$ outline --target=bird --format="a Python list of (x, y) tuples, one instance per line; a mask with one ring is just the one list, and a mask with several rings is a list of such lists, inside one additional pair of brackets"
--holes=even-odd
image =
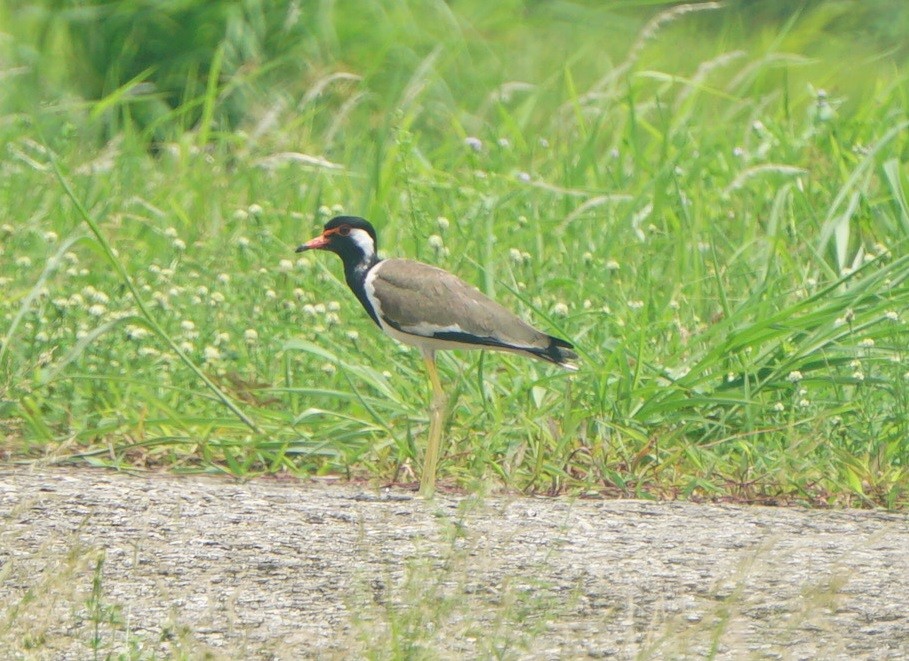
[(385, 333), (397, 341), (419, 348), (432, 386), (429, 439), (424, 459), (419, 494), (429, 499), (434, 493), (443, 417), (446, 399), (437, 369), (435, 356), (438, 350), (463, 349), (481, 349), (514, 353), (548, 362), (576, 372), (578, 356), (570, 342), (537, 330), (510, 311), (455, 275), (440, 268), (414, 260), (379, 257), (377, 233), (370, 222), (357, 216), (336, 216), (326, 223), (321, 234), (296, 248), (297, 253), (313, 250), (325, 250), (337, 254), (342, 260), (346, 282), (373, 322)]

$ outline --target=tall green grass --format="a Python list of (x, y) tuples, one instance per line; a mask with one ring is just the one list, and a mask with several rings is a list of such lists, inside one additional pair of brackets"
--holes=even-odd
[[(453, 270), (548, 330), (576, 341), (584, 369), (571, 377), (508, 355), (452, 354), (440, 362), (451, 401), (442, 482), (472, 488), (489, 481), (529, 492), (589, 491), (638, 496), (903, 506), (909, 481), (906, 418), (907, 138), (905, 47), (885, 26), (855, 22), (855, 3), (811, 3), (777, 18), (744, 3), (679, 6), (663, 11), (649, 5), (399, 2), (350, 7), (328, 3), (296, 13), (250, 2), (221, 24), (222, 36), (197, 58), (181, 94), (165, 94), (170, 77), (154, 78), (166, 61), (135, 71), (129, 53), (109, 53), (107, 86), (87, 87), (57, 55), (90, 47), (61, 16), (4, 4), (3, 70), (9, 93), (0, 105), (4, 157), (0, 182), (0, 333), (0, 412), (8, 457), (249, 474), (284, 471), (408, 481), (419, 471), (429, 391), (418, 356), (381, 336), (350, 295), (333, 260), (292, 252), (333, 214), (354, 213), (375, 221), (385, 254), (420, 258)], [(163, 103), (153, 115), (134, 113), (138, 97)], [(892, 4), (890, 25), (907, 19), (899, 3)]]

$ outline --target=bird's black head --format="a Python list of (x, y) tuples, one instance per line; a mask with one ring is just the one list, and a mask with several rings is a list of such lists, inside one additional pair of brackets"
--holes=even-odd
[(324, 226), (322, 234), (297, 248), (296, 253), (314, 249), (328, 250), (337, 254), (341, 257), (347, 270), (363, 265), (367, 268), (377, 261), (377, 238), (375, 230), (369, 222), (360, 217), (348, 216), (339, 216), (332, 219)]

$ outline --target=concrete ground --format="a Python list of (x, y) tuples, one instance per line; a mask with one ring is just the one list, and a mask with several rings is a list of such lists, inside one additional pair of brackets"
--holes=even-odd
[(676, 658), (909, 659), (909, 516), (871, 511), (834, 511), (694, 504), (488, 496), (440, 496), (428, 503), (403, 490), (375, 490), (355, 485), (258, 480), (245, 483), (196, 476), (130, 475), (83, 468), (34, 469), (0, 466), (0, 646), (14, 658), (79, 659), (124, 655), (128, 658), (296, 659), (301, 658)]

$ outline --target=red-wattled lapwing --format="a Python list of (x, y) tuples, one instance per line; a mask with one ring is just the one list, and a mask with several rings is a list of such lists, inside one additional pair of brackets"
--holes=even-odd
[(393, 339), (420, 348), (434, 389), (430, 413), (430, 431), (419, 493), (429, 497), (434, 491), (445, 398), (435, 363), (435, 351), (442, 349), (485, 349), (510, 352), (544, 360), (571, 370), (578, 369), (570, 362), (578, 357), (569, 342), (540, 332), (500, 305), (452, 274), (424, 263), (401, 259), (380, 259), (377, 255), (377, 236), (372, 224), (359, 217), (342, 216), (331, 219), (324, 227), (322, 234), (297, 248), (297, 253), (317, 248), (337, 253), (343, 261), (346, 282), (375, 323)]

